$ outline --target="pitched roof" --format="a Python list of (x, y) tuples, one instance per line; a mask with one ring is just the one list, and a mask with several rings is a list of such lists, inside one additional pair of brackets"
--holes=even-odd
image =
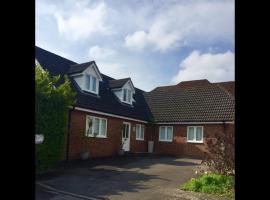
[(89, 61), (91, 62), (88, 62), (80, 64), (71, 65), (69, 68), (68, 72), (66, 73), (71, 74), (78, 73), (82, 72), (86, 69), (92, 64), (95, 62), (93, 61)]
[(109, 82), (109, 86), (111, 89), (120, 88), (124, 86), (127, 81), (132, 80), (129, 78), (123, 78), (125, 79), (110, 80)]
[(234, 121), (234, 98), (221, 88), (217, 85), (210, 82), (206, 80), (200, 80), (198, 81), (192, 81), (182, 82), (176, 85), (170, 86), (159, 87), (145, 94), (146, 99), (156, 122), (196, 122), (219, 121)]
[(214, 84), (216, 84), (223, 88), (224, 89), (228, 92), (230, 92), (228, 93), (234, 97), (235, 95), (235, 81), (229, 81), (227, 82), (219, 82)]
[[(71, 76), (70, 79), (73, 87), (77, 94), (76, 97), (76, 104), (75, 106), (79, 107), (103, 112), (137, 119), (141, 120), (150, 121), (152, 117), (150, 110), (144, 97), (144, 91), (139, 89), (135, 88), (134, 98), (136, 102), (131, 106), (126, 105), (120, 102), (114, 94), (109, 88), (109, 81), (114, 80), (114, 79), (108, 76), (101, 74), (103, 80), (99, 84), (99, 96), (81, 90), (77, 84)], [(48, 70), (52, 75), (56, 75), (60, 74), (62, 76), (68, 73), (71, 66), (72, 65), (78, 64), (74, 62), (52, 53), (43, 49), (36, 47), (36, 58), (40, 64), (43, 68)], [(77, 65), (83, 69), (85, 62), (82, 67), (79, 65)]]

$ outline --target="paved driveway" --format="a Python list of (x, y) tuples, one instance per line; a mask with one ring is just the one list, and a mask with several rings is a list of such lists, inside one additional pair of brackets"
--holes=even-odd
[[(36, 191), (36, 199), (41, 200), (45, 199), (60, 200), (67, 199), (67, 200), (90, 199), (130, 199), (178, 199), (201, 199), (193, 195), (191, 198), (189, 194), (178, 189), (180, 185), (195, 176), (195, 171), (201, 161), (197, 160), (171, 157), (123, 157), (121, 158), (114, 158), (98, 159), (86, 161), (79, 161), (68, 163), (59, 168), (56, 172), (48, 176), (38, 178), (38, 185)], [(205, 199), (212, 199), (211, 196)]]

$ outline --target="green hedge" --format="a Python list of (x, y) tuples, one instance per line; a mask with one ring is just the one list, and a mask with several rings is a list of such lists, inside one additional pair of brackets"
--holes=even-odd
[(182, 186), (182, 189), (196, 192), (200, 192), (214, 194), (225, 195), (231, 197), (235, 196), (234, 195), (234, 176), (229, 176), (213, 173), (209, 173), (211, 174), (205, 174), (197, 178), (193, 178)]
[(65, 138), (67, 133), (68, 113), (69, 107), (75, 103), (75, 92), (71, 90), (69, 78), (68, 80), (67, 76), (62, 84), (59, 83), (60, 77), (61, 76), (51, 77), (48, 72), (43, 70), (39, 65), (36, 65), (35, 70), (35, 91), (36, 95), (35, 104), (35, 116), (36, 134), (44, 134), (44, 142), (41, 144), (36, 144), (36, 149), (35, 153), (36, 159), (36, 167), (37, 171), (45, 171), (55, 166), (56, 163), (63, 158)]

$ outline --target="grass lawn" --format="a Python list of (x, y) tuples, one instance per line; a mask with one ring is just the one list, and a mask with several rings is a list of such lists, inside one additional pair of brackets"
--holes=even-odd
[(234, 176), (228, 176), (212, 173), (208, 174), (204, 174), (196, 178), (193, 178), (182, 186), (181, 189), (190, 191), (207, 193), (227, 196), (231, 198), (234, 198)]

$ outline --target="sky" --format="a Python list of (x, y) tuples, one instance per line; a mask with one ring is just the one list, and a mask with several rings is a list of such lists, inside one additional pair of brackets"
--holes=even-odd
[(136, 87), (146, 91), (150, 91), (159, 86), (176, 84), (183, 81), (202, 79), (207, 79), (211, 82), (234, 81), (234, 31), (234, 0), (228, 0), (111, 0), (36, 0), (36, 45), (47, 50), (78, 63), (88, 62), (94, 60), (102, 73), (117, 79), (130, 77)]

